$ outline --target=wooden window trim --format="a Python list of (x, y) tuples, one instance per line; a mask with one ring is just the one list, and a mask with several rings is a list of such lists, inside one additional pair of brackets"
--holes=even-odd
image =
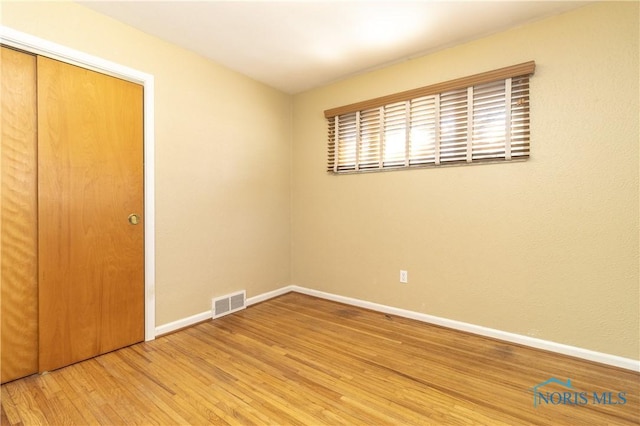
[(529, 61), (524, 63), (498, 69), (452, 80), (380, 97), (347, 105), (330, 109), (324, 111), (325, 118), (330, 118), (349, 113), (378, 107), (398, 102), (405, 101), (424, 96), (433, 95), (453, 90), (461, 89), (480, 84), (487, 83), (503, 79), (533, 74), (535, 71), (535, 61)]

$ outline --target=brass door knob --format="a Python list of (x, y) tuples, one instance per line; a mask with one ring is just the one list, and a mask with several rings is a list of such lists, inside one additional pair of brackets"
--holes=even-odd
[(128, 218), (129, 223), (133, 225), (137, 225), (138, 224), (140, 220), (139, 215), (138, 215), (134, 213), (129, 215)]

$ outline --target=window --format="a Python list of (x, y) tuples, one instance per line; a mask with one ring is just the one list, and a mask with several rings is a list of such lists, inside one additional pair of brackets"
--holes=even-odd
[(535, 63), (532, 61), (517, 65), (332, 109), (324, 112), (328, 122), (328, 172), (345, 173), (474, 163), (492, 161), (506, 161), (527, 159), (529, 155), (529, 78), (535, 70)]

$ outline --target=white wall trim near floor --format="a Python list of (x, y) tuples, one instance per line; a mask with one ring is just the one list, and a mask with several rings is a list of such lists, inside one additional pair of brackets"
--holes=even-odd
[[(640, 372), (640, 361), (549, 341), (449, 319), (393, 307), (298, 286), (292, 285), (246, 299), (247, 306), (253, 305), (290, 292), (295, 292), (389, 314), (479, 335), (570, 356), (634, 371)], [(156, 335), (164, 334), (210, 319), (212, 315), (211, 310), (163, 325), (156, 328)]]
[(154, 76), (77, 50), (73, 49), (0, 25), (0, 43), (32, 53), (48, 57), (140, 84), (144, 87), (144, 188), (144, 199), (145, 279), (145, 340), (152, 340), (155, 336), (155, 198), (154, 183), (155, 169), (154, 154), (155, 138), (154, 115)]
[(301, 293), (368, 309), (412, 319), (427, 323), (467, 332), (504, 341), (518, 344), (587, 360), (630, 370), (640, 372), (640, 361), (549, 341), (463, 322), (397, 308), (353, 298), (346, 297), (297, 286), (291, 286), (291, 290)]
[[(212, 319), (213, 311), (209, 310), (175, 321), (155, 327), (155, 335), (159, 336), (170, 333), (195, 324)], [(294, 286), (286, 286), (279, 289), (248, 298), (244, 301), (247, 307), (273, 298), (290, 292), (294, 290)]]
[(212, 319), (212, 311), (211, 310), (203, 312), (188, 317), (159, 326), (155, 328), (155, 333), (156, 337), (176, 331), (196, 324), (202, 322)]

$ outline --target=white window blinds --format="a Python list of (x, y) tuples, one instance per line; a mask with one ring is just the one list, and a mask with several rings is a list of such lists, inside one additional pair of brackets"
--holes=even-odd
[(423, 167), (487, 161), (504, 161), (529, 158), (529, 76), (533, 74), (535, 62), (522, 64), (388, 96), (325, 111), (328, 122), (328, 172), (341, 173), (415, 167)]

